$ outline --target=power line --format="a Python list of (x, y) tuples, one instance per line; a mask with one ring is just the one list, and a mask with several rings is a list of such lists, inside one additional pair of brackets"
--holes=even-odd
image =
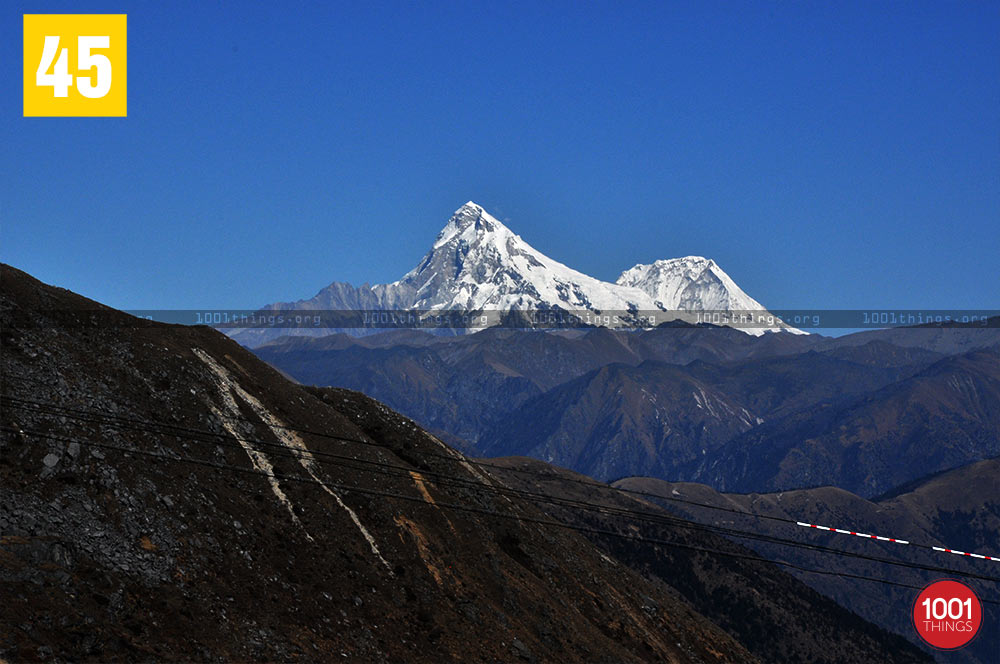
[[(428, 451), (424, 451), (422, 455), (443, 459), (453, 463), (467, 463), (478, 467), (495, 469), (504, 472), (510, 472), (537, 477), (544, 480), (574, 483), (606, 491), (618, 492), (653, 500), (666, 501), (739, 515), (745, 517), (784, 523), (801, 527), (803, 522), (796, 519), (745, 511), (738, 509), (691, 500), (676, 496), (670, 496), (649, 492), (616, 487), (590, 479), (583, 479), (559, 475), (553, 476), (528, 469), (508, 467), (480, 460), (456, 457)], [(286, 425), (276, 425), (277, 428), (334, 440), (382, 448), (387, 446), (375, 442)], [(877, 538), (873, 539), (887, 540), (931, 551), (952, 553), (954, 549), (895, 538)], [(232, 415), (220, 414), (222, 418), (254, 424), (255, 422), (244, 417)], [(969, 553), (969, 557), (984, 559), (995, 560), (996, 556)], [(3, 377), (23, 378), (28, 381), (43, 384), (40, 380), (8, 375)], [(849, 533), (858, 531), (850, 529), (829, 529), (835, 532)], [(27, 403), (41, 403), (20, 399)], [(210, 431), (208, 435), (220, 435)], [(176, 427), (166, 423), (164, 426)], [(183, 430), (188, 428), (176, 426)]]
[[(654, 544), (763, 563), (772, 563), (808, 573), (876, 582), (888, 585), (918, 590), (923, 587), (862, 575), (809, 568), (780, 560), (771, 560), (763, 557), (714, 549), (614, 531), (569, 524), (561, 522), (503, 513), (467, 505), (460, 505), (435, 501), (434, 507), (481, 514), (520, 522), (559, 528), (587, 534), (608, 536), (643, 543)], [(354, 492), (359, 494), (386, 497), (428, 505), (425, 499), (397, 493), (355, 487), (309, 478), (272, 473), (196, 459), (172, 456), (90, 441), (84, 441), (34, 432), (23, 432), (10, 427), (0, 426), (0, 430), (32, 436), (37, 438), (67, 442), (76, 442), (82, 445), (120, 451), (180, 463), (189, 463), (218, 470), (263, 476), (275, 479), (323, 486), (347, 493)], [(1000, 605), (1000, 600), (982, 599), (984, 603)]]
[[(686, 499), (678, 496), (668, 496), (655, 493), (611, 486), (589, 478), (583, 479), (558, 475), (553, 476), (528, 469), (514, 468), (475, 459), (462, 458), (426, 451), (422, 455), (443, 459), (453, 463), (467, 463), (478, 467), (495, 469), (504, 472), (512, 472), (537, 477), (544, 480), (574, 483), (602, 490), (623, 493), (649, 499), (668, 501), (708, 509), (730, 513), (751, 518), (774, 521), (798, 526), (802, 523), (796, 519), (745, 511), (728, 507)], [(382, 448), (387, 446), (375, 442), (286, 425), (276, 425), (277, 428), (334, 440)], [(941, 547), (904, 540), (908, 545), (934, 551), (940, 551)], [(222, 418), (254, 424), (249, 418), (219, 413)], [(22, 379), (44, 385), (43, 381), (8, 374), (3, 377)], [(26, 403), (38, 404), (42, 403), (23, 399), (11, 398)], [(165, 426), (187, 429), (176, 425), (165, 424)], [(113, 417), (119, 417), (107, 411), (103, 411)], [(76, 412), (86, 413), (86, 411), (70, 409)], [(220, 435), (211, 431), (210, 435)], [(411, 422), (409, 418), (399, 415)]]
[[(429, 477), (434, 474), (442, 479), (434, 480), (440, 485), (453, 486), (518, 498), (536, 504), (551, 504), (563, 507), (580, 509), (678, 528), (701, 531), (805, 549), (817, 552), (860, 559), (924, 571), (953, 574), (997, 583), (997, 578), (940, 567), (893, 560), (795, 541), (763, 534), (692, 522), (672, 516), (591, 503), (505, 487), (496, 487), (431, 471), (425, 473)], [(353, 466), (314, 458), (313, 461), (351, 469), (409, 478), (410, 468), (392, 464), (352, 458), (317, 451), (309, 453), (333, 456), (348, 462), (370, 464), (377, 467), (403, 471), (396, 473), (385, 470)], [(281, 444), (237, 438), (211, 432), (202, 432), (209, 436), (237, 442), (224, 444), (230, 447), (242, 447), (240, 440), (278, 447), (282, 456), (299, 459), (304, 458)], [(180, 439), (209, 442), (202, 439), (174, 435)], [(130, 428), (152, 433), (163, 434), (158, 431), (134, 427)], [(56, 407), (49, 410), (58, 413), (60, 409)], [(37, 436), (39, 432), (31, 432)]]
[[(431, 470), (421, 470), (425, 475), (438, 477), (437, 483), (516, 496), (525, 500), (601, 512), (664, 525), (787, 546), (926, 571), (955, 574), (992, 582), (1000, 582), (1000, 578), (963, 572), (947, 568), (893, 560), (755, 532), (692, 521), (675, 516), (592, 503), (586, 501), (507, 487), (487, 487), (481, 483)], [(83, 421), (204, 442), (208, 441), (149, 428), (154, 427), (176, 431), (191, 432), (217, 439), (240, 441), (276, 448), (280, 451), (279, 456), (302, 457), (297, 453), (281, 443), (245, 438), (241, 439), (225, 434), (166, 423), (160, 423), (99, 413), (17, 398), (7, 400), (29, 404), (34, 408), (19, 407), (23, 410), (60, 415), (76, 413), (68, 416)], [(334, 454), (317, 450), (308, 452), (317, 462), (345, 466), (326, 459), (398, 470), (408, 474), (411, 469), (404, 466)], [(286, 426), (282, 428), (344, 441), (374, 446), (381, 450), (392, 449), (378, 443), (363, 441)], [(579, 481), (583, 484), (617, 491), (612, 487), (594, 482)], [(913, 544), (913, 546), (939, 551), (941, 547)], [(427, 453), (453, 461), (462, 461), (461, 458)], [(353, 469), (392, 474), (384, 471), (348, 466)], [(720, 508), (747, 516), (754, 515), (727, 508)], [(250, 424), (258, 424), (246, 418), (234, 418)], [(494, 464), (483, 464), (502, 470), (511, 470)], [(777, 520), (797, 524), (797, 521), (773, 517)]]

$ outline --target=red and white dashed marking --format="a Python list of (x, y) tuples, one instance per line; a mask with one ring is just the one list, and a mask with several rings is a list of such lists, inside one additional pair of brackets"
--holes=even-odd
[[(900, 539), (869, 534), (848, 530), (835, 528), (802, 522), (795, 522), (799, 526), (843, 534), (852, 535), (864, 538), (890, 542), (907, 545), (912, 544), (909, 541)], [(922, 545), (918, 545), (923, 548), (929, 548), (940, 552), (944, 552), (969, 557), (1000, 562), (1000, 557), (979, 554), (960, 551), (942, 547)]]
[(1000, 558), (992, 556), (980, 554), (965, 552), (942, 547), (932, 546), (931, 548), (936, 551), (951, 553), (952, 554), (970, 557), (1000, 562)]
[(801, 522), (795, 522), (800, 526), (843, 534), (847, 534), (865, 538), (891, 542), (902, 544), (910, 544), (910, 542), (905, 540), (862, 533), (857, 532)]

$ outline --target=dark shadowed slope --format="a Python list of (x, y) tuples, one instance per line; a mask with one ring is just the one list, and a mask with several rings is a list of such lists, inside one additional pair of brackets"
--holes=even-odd
[[(209, 329), (145, 324), (106, 309), (94, 319), (98, 305), (5, 266), (0, 274), (3, 358), (0, 544), (0, 656), (12, 659), (155, 660), (570, 661), (744, 662), (756, 659), (716, 624), (732, 613), (707, 618), (669, 584), (670, 575), (644, 576), (611, 558), (569, 523), (557, 521), (536, 504), (388, 408), (358, 394), (296, 386), (233, 342)], [(855, 639), (880, 661), (909, 661), (895, 643), (865, 623), (820, 622), (782, 636), (791, 652), (804, 634), (819, 644)], [(758, 628), (778, 633), (778, 624), (755, 598), (794, 579), (776, 573), (761, 588), (744, 593)]]
[[(665, 497), (660, 503), (671, 512), (701, 522), (757, 531), (852, 552), (944, 567), (973, 574), (1000, 577), (1000, 570), (995, 562), (930, 551), (925, 548), (872, 541), (845, 535), (802, 528), (792, 523), (752, 517), (762, 515), (908, 540), (915, 543), (993, 555), (1000, 555), (1000, 459), (993, 458), (911, 483), (883, 498), (868, 500), (832, 487), (767, 494), (720, 494), (705, 485), (667, 482), (648, 478), (627, 478), (615, 483), (616, 487)], [(909, 610), (918, 590), (876, 585), (866, 581), (797, 573), (793, 568), (792, 573), (861, 616), (920, 643), (909, 621)], [(946, 575), (852, 559), (849, 564), (827, 555), (759, 542), (740, 540), (763, 555), (804, 565), (871, 575), (919, 587)], [(1000, 617), (1000, 607), (987, 604), (983, 632), (965, 650), (940, 654), (940, 662), (993, 664), (1000, 649), (1000, 635), (992, 628)], [(1000, 600), (1000, 585), (975, 578), (962, 577), (984, 599)], [(713, 506), (724, 510), (703, 508), (692, 503)]]
[(602, 479), (614, 478), (630, 473), (632, 468), (642, 468), (650, 475), (672, 477), (680, 465), (695, 462), (708, 450), (753, 426), (757, 416), (739, 400), (694, 377), (683, 367), (665, 364), (635, 366), (609, 365), (539, 396), (501, 419), (483, 435), (478, 447), (485, 456), (521, 455), (534, 457)]
[[(771, 420), (801, 410), (806, 418), (815, 404), (862, 395), (916, 372), (923, 364), (895, 366), (888, 352), (884, 367), (873, 363), (867, 355), (855, 362), (854, 353), (811, 351), (803, 354), (726, 363), (709, 363), (697, 360), (685, 366), (648, 361), (637, 366), (608, 365), (526, 401), (522, 406), (501, 417), (481, 437), (476, 447), (486, 456), (523, 455), (542, 459), (604, 480), (632, 473), (675, 479), (686, 479), (729, 440), (760, 429)], [(896, 361), (905, 356), (918, 362), (922, 357), (901, 349)], [(727, 468), (720, 465), (720, 477)]]
[[(86, 325), (96, 304), (5, 266), (2, 273), (3, 396), (0, 465), (0, 656), (11, 659), (128, 660), (587, 661), (743, 662), (751, 657), (740, 645), (661, 583), (648, 581), (605, 558), (581, 534), (532, 521), (545, 516), (532, 504), (496, 494), (494, 481), (428, 434), (375, 402), (339, 403), (290, 383), (234, 342), (207, 328), (138, 325), (123, 314), (108, 313), (96, 328)], [(445, 483), (424, 475), (440, 463), (460, 482)], [(364, 430), (337, 410), (365, 411)], [(641, 610), (650, 597), (662, 609), (655, 615)], [(72, 312), (54, 328), (52, 309)], [(391, 441), (377, 433), (378, 426), (395, 429)]]
[[(762, 661), (829, 663), (877, 661), (913, 662), (926, 659), (901, 637), (881, 631), (805, 585), (786, 583), (786, 573), (770, 563), (752, 559), (758, 556), (740, 544), (697, 528), (671, 525), (669, 514), (647, 500), (623, 493), (578, 474), (526, 458), (491, 459), (489, 463), (507, 468), (504, 479), (514, 486), (559, 497), (567, 503), (544, 506), (550, 514), (572, 522), (638, 537), (655, 538), (661, 542), (655, 546), (617, 537), (594, 535), (590, 538), (613, 557), (650, 578), (666, 579), (692, 604), (737, 637)], [(883, 585), (870, 582), (862, 589), (869, 593), (881, 593)], [(827, 572), (833, 568), (827, 559), (814, 568)], [(705, 548), (730, 555), (704, 553)], [(567, 507), (586, 503), (590, 508)]]

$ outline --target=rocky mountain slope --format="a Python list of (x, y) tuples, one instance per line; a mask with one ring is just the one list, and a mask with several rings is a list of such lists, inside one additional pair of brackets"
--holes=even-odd
[[(670, 482), (648, 478), (627, 478), (614, 483), (615, 487), (664, 497), (659, 503), (670, 512), (701, 522), (733, 528), (745, 528), (865, 555), (882, 556), (920, 564), (942, 566), (980, 576), (1000, 577), (996, 563), (894, 544), (878, 542), (833, 533), (802, 529), (793, 522), (799, 521), (888, 536), (921, 544), (996, 555), (1000, 552), (1000, 492), (996, 489), (1000, 472), (1000, 458), (993, 458), (920, 479), (871, 501), (833, 487), (765, 494), (722, 494), (704, 485)], [(888, 586), (874, 588), (871, 581), (803, 573), (790, 568), (792, 574), (866, 619), (922, 645), (911, 626), (907, 609), (917, 590)], [(801, 566), (875, 576), (918, 588), (940, 578), (942, 574), (854, 559), (848, 564), (828, 555), (755, 541), (739, 540), (769, 558), (788, 561)], [(936, 653), (940, 662), (990, 664), (1000, 650), (1000, 635), (987, 628), (962, 651)], [(982, 599), (1000, 600), (1000, 584), (977, 578), (962, 577)], [(987, 603), (985, 610), (995, 623), (999, 607)], [(790, 523), (759, 516), (789, 519)]]
[[(681, 317), (678, 311), (764, 311), (764, 307), (746, 294), (713, 260), (695, 256), (660, 261), (627, 269), (615, 283), (605, 282), (574, 270), (541, 253), (471, 200), (454, 213), (418, 265), (394, 283), (358, 287), (336, 281), (309, 300), (267, 305), (266, 310), (317, 310), (336, 311), (366, 309), (403, 310), (439, 310), (463, 312), (560, 311), (578, 314), (616, 313), (626, 325), (638, 322), (640, 316), (661, 315), (656, 323)], [(333, 330), (301, 329), (246, 328), (226, 330), (231, 336), (249, 347), (257, 347), (284, 334), (320, 336)], [(743, 330), (756, 336), (765, 333), (765, 328), (749, 326)], [(594, 325), (608, 324), (598, 319)]]
[[(566, 522), (555, 520), (531, 499), (379, 403), (352, 392), (298, 387), (234, 342), (209, 329), (142, 322), (2, 266), (0, 300), (3, 394), (0, 427), (0, 657), (19, 660), (132, 660), (136, 659), (418, 661), (588, 661), (748, 662), (756, 657), (661, 578), (645, 577), (609, 556)], [(895, 643), (865, 624), (832, 618), (807, 596), (806, 603), (820, 619), (811, 637), (819, 644), (855, 638), (883, 661), (899, 661)], [(769, 578), (795, 595), (798, 581), (777, 571)]]
[[(2, 473), (0, 653), (16, 659), (160, 659), (422, 661), (597, 660), (742, 661), (751, 657), (738, 643), (671, 593), (606, 560), (578, 534), (525, 520), (545, 516), (533, 506), (493, 492), (496, 483), (441, 443), (374, 401), (320, 394), (295, 386), (233, 342), (210, 329), (139, 325), (125, 317), (90, 328), (86, 310), (97, 305), (3, 268), (3, 434)], [(47, 321), (45, 309), (80, 310), (79, 327)], [(641, 610), (650, 597), (664, 610), (655, 616)]]
[[(713, 616), (764, 662), (871, 662), (867, 649), (871, 643), (891, 644), (890, 661), (920, 661), (926, 658), (899, 633), (887, 635), (862, 624), (857, 616), (806, 586), (790, 589), (781, 582), (779, 568), (764, 564), (747, 547), (753, 540), (732, 541), (694, 526), (689, 529), (673, 527), (671, 514), (642, 496), (623, 493), (578, 474), (528, 458), (517, 457), (491, 460), (491, 468), (501, 466), (503, 479), (514, 486), (558, 496), (564, 503), (545, 505), (546, 512), (563, 520), (600, 530), (589, 538), (611, 556), (647, 577), (671, 579), (671, 585), (696, 607)], [(854, 627), (851, 638), (831, 632), (821, 645), (810, 636), (825, 629), (818, 624), (828, 619)], [(873, 582), (852, 586), (861, 595), (884, 596), (884, 585)], [(819, 555), (808, 568), (828, 572), (839, 559)], [(655, 539), (663, 543), (650, 547), (627, 538), (607, 536), (609, 532)], [(910, 605), (905, 598), (890, 608), (905, 615)], [(804, 583), (826, 575), (800, 572)], [(857, 570), (856, 559), (844, 564), (842, 568)], [(715, 513), (705, 522), (718, 523)], [(789, 548), (774, 546), (780, 554)], [(705, 553), (704, 547), (710, 547), (714, 554)], [(588, 505), (586, 511), (575, 506)]]

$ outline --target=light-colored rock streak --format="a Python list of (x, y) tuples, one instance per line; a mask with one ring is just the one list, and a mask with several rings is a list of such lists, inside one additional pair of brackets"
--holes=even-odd
[(469, 473), (478, 478), (488, 485), (494, 485), (492, 479), (475, 468), (465, 460), (464, 456), (454, 450), (432, 434), (424, 432), (429, 439), (439, 446), (452, 457), (456, 458), (461, 466), (466, 469)]
[[(447, 452), (451, 456), (457, 459), (460, 465), (475, 477), (480, 479), (483, 483), (489, 486), (500, 486), (505, 488), (509, 488), (507, 484), (501, 480), (493, 478), (479, 470), (467, 462), (464, 456), (447, 445), (435, 436), (429, 433), (424, 432), (427, 437)], [(503, 499), (517, 509), (516, 505), (506, 494), (498, 493), (499, 497)]]
[(391, 570), (391, 566), (383, 557), (372, 535), (362, 523), (355, 511), (342, 500), (338, 493), (334, 491), (317, 475), (315, 458), (300, 436), (274, 415), (255, 397), (244, 389), (232, 377), (230, 373), (211, 356), (197, 348), (191, 350), (211, 369), (218, 379), (220, 385), (235, 393), (248, 404), (258, 417), (269, 427), (276, 438), (287, 447), (294, 450), (300, 463), (313, 479), (329, 494), (333, 497), (340, 507), (344, 509), (369, 545), (373, 553), (386, 568)]
[[(305, 531), (304, 527), (295, 513), (291, 502), (281, 488), (274, 475), (273, 467), (265, 455), (250, 445), (235, 429), (227, 420), (228, 418), (213, 405), (208, 405), (215, 416), (219, 418), (227, 432), (239, 442), (248, 455), (255, 470), (266, 475), (271, 489), (281, 504), (285, 506), (294, 522)], [(229, 391), (224, 389), (220, 385), (220, 391), (232, 415), (239, 416), (239, 411)], [(306, 531), (306, 538), (313, 539)]]

